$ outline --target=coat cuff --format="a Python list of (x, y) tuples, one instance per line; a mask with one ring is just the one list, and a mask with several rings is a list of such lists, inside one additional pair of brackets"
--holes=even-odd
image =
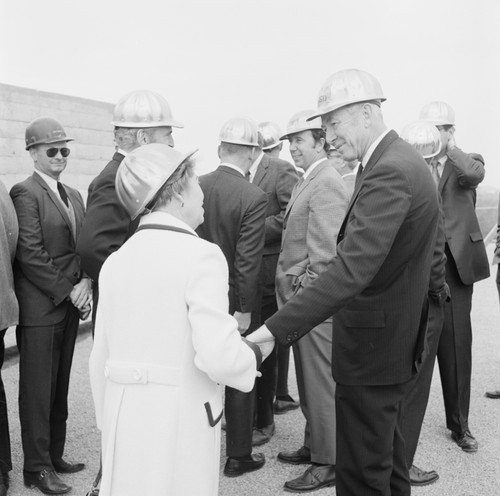
[(256, 358), (257, 365), (255, 369), (259, 370), (263, 360), (262, 354), (258, 345), (253, 342), (246, 340), (248, 339), (242, 338), (243, 341), (254, 351)]

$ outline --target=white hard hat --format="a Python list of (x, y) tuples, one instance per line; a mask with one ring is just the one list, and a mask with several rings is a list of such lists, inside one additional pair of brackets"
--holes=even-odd
[(441, 149), (441, 141), (440, 132), (433, 123), (427, 121), (419, 120), (407, 124), (402, 130), (400, 136), (422, 154), (423, 158), (431, 158), (437, 155)]
[(130, 216), (132, 220), (143, 212), (151, 201), (181, 163), (195, 153), (197, 149), (187, 153), (183, 153), (164, 144), (153, 143), (138, 147), (126, 156), (121, 163), (118, 169), (115, 180), (115, 186), (118, 198)]
[(222, 142), (250, 146), (258, 146), (258, 127), (252, 119), (245, 117), (235, 117), (228, 120), (222, 127), (219, 136), (219, 141)]
[(322, 129), (322, 123), (321, 118), (318, 117), (311, 120), (311, 115), (316, 111), (312, 110), (305, 110), (297, 112), (293, 115), (287, 125), (286, 134), (280, 137), (281, 140), (287, 139), (292, 134), (293, 134), (308, 130)]
[(318, 117), (350, 104), (368, 101), (377, 101), (382, 102), (386, 100), (383, 94), (380, 84), (376, 78), (367, 72), (356, 69), (347, 69), (335, 73), (326, 79), (321, 88), (318, 97), (318, 108), (310, 118)]
[(135, 128), (146, 128), (168, 126), (173, 127), (182, 128), (183, 124), (174, 119), (168, 102), (159, 94), (155, 92), (147, 90), (137, 90), (129, 93), (121, 98), (114, 108), (112, 124), (116, 127)]
[(280, 139), (281, 131), (278, 125), (273, 122), (267, 121), (259, 124), (258, 129), (262, 137), (263, 146), (262, 147), (263, 150), (269, 150), (274, 148), (281, 143)]
[(437, 126), (440, 125), (455, 125), (455, 114), (451, 106), (445, 102), (441, 101), (432, 101), (423, 107), (420, 113), (419, 119), (427, 121)]

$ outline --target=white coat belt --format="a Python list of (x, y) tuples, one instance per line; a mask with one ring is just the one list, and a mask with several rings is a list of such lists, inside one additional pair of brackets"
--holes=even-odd
[(115, 361), (107, 361), (105, 366), (104, 373), (105, 377), (110, 381), (122, 384), (144, 384), (151, 383), (174, 386), (180, 385), (180, 370), (176, 368), (162, 366), (158, 366), (145, 363), (119, 362)]

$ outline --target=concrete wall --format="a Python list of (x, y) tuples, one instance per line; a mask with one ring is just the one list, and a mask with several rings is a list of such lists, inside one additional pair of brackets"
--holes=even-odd
[(88, 185), (110, 159), (114, 151), (112, 119), (113, 104), (75, 97), (13, 86), (0, 83), (0, 177), (8, 189), (14, 184), (32, 174), (34, 164), (25, 148), (25, 129), (33, 119), (44, 116), (52, 117), (60, 121), (68, 135), (76, 140), (68, 144), (71, 150), (67, 168), (62, 176), (63, 182), (80, 190), (85, 199)]

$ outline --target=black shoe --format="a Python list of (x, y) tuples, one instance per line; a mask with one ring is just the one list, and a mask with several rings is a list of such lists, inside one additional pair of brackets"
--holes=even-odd
[(423, 486), (431, 484), (435, 482), (440, 478), (436, 471), (425, 471), (419, 468), (414, 465), (413, 464), (409, 470), (409, 474), (410, 484), (413, 486)]
[(31, 489), (35, 487), (45, 494), (64, 494), (73, 489), (62, 481), (53, 470), (47, 470), (45, 469), (39, 472), (24, 472), (24, 482), (25, 486)]
[(303, 475), (295, 479), (285, 482), (284, 487), (285, 490), (291, 492), (305, 492), (314, 491), (323, 487), (327, 487), (335, 485), (335, 465), (312, 465), (305, 471)]
[(464, 451), (468, 453), (472, 453), (477, 452), (478, 448), (478, 441), (474, 438), (469, 430), (467, 430), (461, 434), (455, 433), (457, 432), (452, 431), (452, 438), (460, 448)]
[(259, 446), (265, 444), (270, 441), (275, 433), (275, 426), (274, 422), (268, 426), (261, 428), (255, 428), (252, 435), (252, 446)]
[(273, 408), (274, 413), (278, 415), (283, 414), (289, 411), (299, 408), (300, 403), (294, 400), (289, 396), (281, 398), (276, 398), (274, 403)]
[(72, 464), (65, 461), (62, 458), (58, 461), (53, 461), (52, 463), (54, 468), (56, 472), (61, 473), (75, 473), (81, 471), (85, 468), (85, 464), (79, 463)]
[(277, 459), (282, 462), (296, 465), (301, 464), (310, 464), (311, 460), (310, 449), (304, 446), (295, 451), (281, 452), (277, 455)]
[(500, 390), (498, 390), (494, 391), (486, 392), (485, 395), (487, 398), (494, 399), (500, 399)]
[(229, 457), (226, 462), (224, 470), (224, 475), (231, 477), (235, 477), (244, 474), (244, 473), (254, 471), (260, 469), (265, 463), (265, 458), (264, 454), (260, 453), (256, 453), (248, 456), (248, 457), (237, 458), (233, 458)]

